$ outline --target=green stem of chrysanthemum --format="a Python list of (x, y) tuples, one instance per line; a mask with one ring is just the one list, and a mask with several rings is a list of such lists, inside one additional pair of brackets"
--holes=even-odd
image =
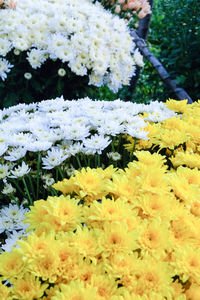
[(60, 173), (62, 180), (64, 179), (64, 175), (59, 165), (58, 167), (58, 172)]
[(118, 141), (117, 151), (118, 153), (120, 148), (121, 142), (121, 137), (122, 139), (121, 135), (120, 133)]
[(83, 152), (82, 154), (84, 161), (85, 166), (88, 166), (87, 160), (85, 154)]
[(16, 187), (19, 191), (22, 196), (24, 195), (24, 194), (23, 190), (22, 190), (17, 182), (18, 181), (12, 180), (11, 181)]
[(136, 143), (137, 139), (135, 138), (134, 137), (133, 149), (132, 147), (131, 156), (130, 154), (131, 160), (133, 158), (133, 154), (135, 150)]
[(95, 161), (95, 168), (97, 168), (97, 154), (94, 155)]
[(56, 168), (56, 182), (58, 182), (58, 168)]
[(78, 156), (76, 156), (76, 159), (79, 167), (81, 170), (82, 166), (80, 160)]
[(26, 193), (26, 195), (27, 195), (30, 202), (30, 205), (33, 205), (33, 202), (28, 189), (24, 176), (22, 179)]
[(116, 137), (113, 137), (113, 139), (111, 143), (112, 152), (116, 152), (115, 151), (114, 145)]
[(99, 154), (97, 154), (97, 167), (100, 167), (101, 165), (101, 159)]
[(88, 157), (88, 159), (87, 166), (90, 167), (90, 157)]
[(29, 181), (32, 193), (33, 196), (35, 200), (37, 200), (36, 197), (33, 185), (32, 178), (29, 172), (28, 177)]
[(40, 173), (39, 175), (40, 171), (40, 167), (41, 159), (41, 154), (39, 151), (38, 153), (37, 168), (37, 176), (36, 191), (36, 201), (38, 199), (39, 195), (39, 177)]
[(13, 194), (9, 194), (10, 199), (14, 201), (17, 206), (20, 207), (20, 205), (18, 201), (16, 199)]
[(51, 195), (54, 196), (58, 196), (57, 191), (55, 189), (51, 188), (50, 189)]

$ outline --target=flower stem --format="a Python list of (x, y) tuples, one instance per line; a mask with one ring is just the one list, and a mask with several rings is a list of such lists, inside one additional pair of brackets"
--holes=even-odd
[(40, 168), (41, 158), (41, 154), (39, 151), (38, 153), (37, 168), (37, 178), (36, 193), (36, 201), (38, 199), (39, 195), (39, 178)]
[(64, 176), (62, 171), (60, 167), (61, 166), (58, 166), (58, 170), (61, 176), (62, 180), (64, 179)]
[(78, 165), (80, 169), (82, 168), (80, 160), (78, 156), (76, 156), (76, 158)]
[(26, 193), (30, 202), (30, 205), (33, 205), (33, 202), (28, 189), (24, 176), (22, 179)]
[(32, 180), (32, 178), (29, 172), (28, 177), (29, 181), (32, 193), (35, 200), (37, 200), (36, 197), (33, 185)]

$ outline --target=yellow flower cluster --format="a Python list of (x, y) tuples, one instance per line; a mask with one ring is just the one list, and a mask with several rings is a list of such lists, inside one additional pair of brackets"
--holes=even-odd
[(197, 168), (191, 168), (180, 166), (172, 171), (167, 164), (168, 158), (160, 154), (142, 150), (134, 153), (136, 160), (129, 163), (125, 170), (114, 168), (110, 166), (104, 170), (100, 168), (94, 169), (87, 168), (76, 172), (70, 178), (56, 183), (53, 187), (64, 194), (56, 197), (48, 197), (46, 201), (42, 200), (36, 201), (27, 214), (26, 223), (30, 223), (29, 230), (34, 230), (28, 234), (27, 239), (18, 242), (20, 248), (13, 248), (11, 253), (5, 252), (0, 255), (0, 271), (2, 283), (8, 279), (11, 286), (0, 285), (0, 291), (1, 299), (20, 299), (24, 300), (43, 299), (62, 300), (66, 299), (97, 300), (127, 300), (131, 299), (142, 300), (184, 300), (188, 299), (195, 300), (199, 299), (200, 291), (200, 240), (199, 236), (200, 228), (200, 174)]

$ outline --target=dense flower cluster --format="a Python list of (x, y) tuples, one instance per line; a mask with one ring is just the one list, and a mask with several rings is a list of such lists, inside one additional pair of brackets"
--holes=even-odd
[[(200, 224), (199, 213), (200, 175), (199, 171), (182, 166), (169, 172), (165, 157), (157, 153), (152, 154), (148, 151), (142, 150), (134, 153), (137, 160), (130, 162), (125, 170), (114, 168), (110, 166), (104, 169), (100, 168), (95, 169), (87, 168), (77, 172), (69, 179), (55, 183), (53, 187), (60, 191), (64, 194), (57, 197), (49, 197), (45, 200), (35, 201), (25, 221), (30, 224), (29, 230), (33, 230), (25, 239), (18, 242), (19, 248), (14, 247), (10, 253), (5, 252), (0, 255), (0, 271), (4, 283), (6, 279), (12, 286), (4, 285), (0, 287), (1, 294), (8, 297), (16, 297), (23, 300), (40, 299), (74, 299), (79, 296), (83, 299), (114, 300), (135, 299), (139, 300), (158, 299), (197, 299), (200, 292), (200, 248), (199, 236)], [(175, 184), (175, 178), (179, 179), (180, 186)], [(178, 194), (177, 189), (183, 192)]]
[[(0, 56), (5, 57), (14, 47), (14, 53), (21, 51), (26, 51), (28, 60), (33, 69), (39, 68), (48, 58), (54, 60), (59, 59), (76, 74), (81, 76), (88, 75), (90, 84), (100, 86), (106, 83), (112, 90), (117, 91), (123, 84), (127, 85), (134, 73), (135, 65), (132, 55), (134, 51), (135, 45), (129, 33), (128, 28), (123, 20), (107, 11), (98, 3), (93, 3), (89, 0), (84, 0), (80, 1), (76, 0), (61, 0), (57, 1), (47, 0), (40, 1), (20, 0), (15, 10), (12, 9), (0, 10)], [(0, 77), (4, 80), (12, 65), (4, 58), (0, 58)]]
[[(0, 179), (18, 178), (30, 172), (30, 167), (23, 161), (25, 157), (31, 153), (31, 158), (36, 153), (40, 152), (44, 155), (42, 159), (44, 169), (52, 169), (72, 157), (79, 153), (83, 153), (87, 155), (101, 154), (108, 146), (112, 142), (112, 138), (121, 134), (125, 134), (140, 139), (147, 139), (148, 132), (144, 131), (146, 124), (144, 120), (139, 114), (148, 113), (150, 116), (155, 109), (157, 112), (156, 121), (161, 121), (177, 115), (161, 103), (153, 102), (148, 105), (129, 103), (125, 103), (121, 100), (117, 100), (113, 102), (99, 101), (93, 101), (87, 98), (71, 101), (66, 101), (62, 97), (54, 100), (43, 101), (37, 104), (20, 104), (0, 111), (0, 116), (1, 120), (0, 125), (0, 150), (1, 160), (8, 163), (1, 164), (0, 167), (1, 172)], [(22, 162), (20, 165), (16, 164)]]
[(120, 16), (124, 18), (128, 21), (131, 19), (136, 17), (136, 16), (140, 19), (144, 18), (146, 15), (151, 14), (151, 8), (149, 3), (148, 0), (101, 0), (102, 3), (107, 7), (111, 7), (115, 13), (120, 15)]

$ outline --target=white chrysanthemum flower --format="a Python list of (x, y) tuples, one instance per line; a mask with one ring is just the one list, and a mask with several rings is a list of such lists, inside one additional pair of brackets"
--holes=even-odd
[(69, 153), (73, 156), (79, 153), (83, 152), (83, 145), (79, 142), (75, 143), (74, 144), (69, 146), (68, 151)]
[(13, 178), (18, 178), (22, 177), (30, 172), (31, 169), (30, 169), (28, 165), (25, 165), (27, 164), (23, 161), (21, 166), (16, 167), (15, 169), (10, 171), (11, 174), (13, 174), (8, 176), (8, 177)]
[(44, 63), (46, 59), (45, 52), (41, 50), (37, 49), (32, 49), (28, 54), (27, 59), (32, 67), (32, 68), (36, 69), (40, 67)]
[(7, 143), (4, 143), (3, 140), (1, 142), (1, 136), (0, 138), (0, 156), (1, 156), (7, 151), (8, 147)]
[(58, 149), (52, 148), (52, 149), (47, 151), (47, 156), (42, 158), (43, 165), (43, 169), (49, 169), (49, 170), (54, 168), (58, 166), (69, 157), (69, 155), (65, 153), (62, 149)]
[(14, 188), (13, 187), (11, 184), (8, 184), (6, 183), (2, 191), (2, 192), (4, 195), (8, 195), (16, 192), (16, 189)]
[(73, 124), (70, 126), (62, 126), (61, 124), (61, 127), (64, 132), (65, 138), (71, 140), (81, 140), (90, 135), (89, 128), (90, 127), (87, 127), (77, 123), (78, 124)]
[(6, 54), (10, 51), (12, 47), (10, 41), (6, 38), (0, 38), (0, 55), (2, 56), (6, 56)]
[(84, 140), (83, 139), (83, 144), (85, 147), (87, 149), (92, 153), (94, 154), (95, 153), (101, 154), (104, 149), (111, 143), (111, 139), (109, 137), (105, 137), (102, 135), (94, 134), (96, 135), (92, 136), (91, 137)]
[(50, 149), (52, 145), (52, 142), (40, 140), (38, 141), (39, 140), (35, 141), (32, 143), (28, 145), (26, 145), (26, 150), (28, 151), (35, 152), (46, 151)]
[(135, 63), (140, 67), (144, 67), (143, 57), (139, 51), (139, 49), (136, 49), (134, 53), (134, 57), (133, 55)]
[(17, 148), (13, 148), (7, 152), (8, 154), (9, 155), (5, 155), (4, 158), (5, 160), (12, 161), (16, 161), (22, 158), (26, 155), (27, 150), (23, 147), (19, 147)]
[(0, 164), (0, 179), (2, 179), (6, 178), (9, 174), (9, 166), (5, 164), (4, 165)]
[(20, 240), (24, 240), (22, 239), (26, 238), (29, 233), (25, 233), (25, 230), (21, 230), (19, 231), (13, 230), (12, 233), (9, 234), (7, 239), (5, 239), (5, 244), (4, 244), (0, 247), (4, 250), (2, 251), (10, 252), (11, 252), (11, 251), (13, 247), (17, 248), (19, 247), (18, 242)]
[(7, 73), (9, 73), (11, 68), (13, 67), (13, 65), (9, 63), (6, 59), (0, 58), (0, 76), (3, 81), (7, 78)]
[(112, 159), (114, 161), (119, 161), (121, 158), (121, 154), (117, 152), (110, 152), (108, 153), (107, 154), (108, 158)]
[[(23, 147), (27, 147), (25, 146), (35, 141), (35, 139), (34, 139), (32, 134), (31, 133), (27, 133), (19, 132), (21, 133), (16, 133), (11, 136), (10, 137), (8, 141), (10, 147), (11, 146), (18, 147), (16, 146)], [(22, 125), (20, 127), (24, 125), (22, 123)], [(25, 125), (24, 126), (25, 128)]]

